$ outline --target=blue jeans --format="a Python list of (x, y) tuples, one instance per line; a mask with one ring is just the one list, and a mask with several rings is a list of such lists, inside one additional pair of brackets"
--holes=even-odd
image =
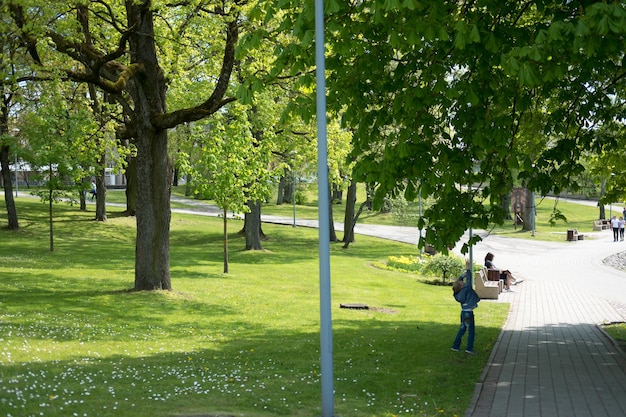
[(461, 341), (467, 329), (468, 333), (468, 337), (466, 350), (470, 351), (474, 351), (475, 325), (474, 315), (473, 311), (461, 311), (460, 320), (460, 327), (457, 333), (454, 343), (452, 347), (455, 349), (460, 349)]

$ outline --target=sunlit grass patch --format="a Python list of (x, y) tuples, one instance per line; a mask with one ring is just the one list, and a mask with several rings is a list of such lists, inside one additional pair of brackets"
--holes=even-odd
[[(267, 225), (263, 229), (270, 237), (263, 252), (242, 252), (243, 238), (237, 234), (241, 223), (230, 224), (231, 273), (222, 274), (221, 219), (173, 214), (171, 237), (171, 274), (174, 291), (134, 292), (134, 223), (132, 218), (113, 216), (105, 224), (91, 221), (93, 213), (83, 213), (62, 204), (54, 208), (64, 220), (54, 225), (60, 242), (55, 252), (48, 251), (44, 206), (36, 200), (18, 199), (18, 211), (29, 221), (24, 229), (14, 233), (4, 231), (0, 244), (0, 408), (7, 416), (163, 416), (206, 414), (311, 416), (320, 414), (319, 285), (316, 230)], [(427, 416), (463, 415), (501, 326), (509, 306), (485, 301), (475, 313), (479, 329), (476, 358), (455, 354), (448, 350), (458, 325), (458, 307), (448, 288), (423, 285), (413, 275), (371, 267), (391, 256), (415, 256), (414, 246), (360, 236), (348, 251), (332, 244), (331, 251), (335, 402), (337, 415), (349, 417), (406, 415)], [(359, 302), (378, 309), (362, 311), (339, 309), (339, 303)]]

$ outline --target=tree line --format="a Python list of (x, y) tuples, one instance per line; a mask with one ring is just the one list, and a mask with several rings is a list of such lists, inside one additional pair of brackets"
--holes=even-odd
[[(175, 171), (189, 176), (199, 191), (219, 202), (221, 209), (246, 212), (246, 248), (260, 247), (260, 205), (275, 178), (292, 178), (315, 165), (314, 98), (314, 16), (312, 2), (263, 0), (222, 2), (194, 0), (173, 3), (147, 0), (54, 2), (43, 6), (24, 0), (7, 0), (0, 5), (2, 48), (0, 67), (3, 95), (0, 125), (2, 174), (10, 229), (19, 227), (11, 189), (9, 158), (27, 140), (34, 161), (82, 182), (92, 176), (98, 179), (97, 220), (106, 220), (104, 168), (112, 164), (125, 170), (127, 181), (127, 212), (137, 217), (135, 290), (170, 289), (169, 256), (170, 192)], [(375, 210), (388, 197), (401, 195), (410, 201), (423, 197), (431, 200), (417, 224), (426, 231), (420, 243), (444, 250), (456, 243), (469, 227), (479, 228), (505, 221), (511, 189), (522, 186), (541, 195), (579, 188), (585, 173), (601, 182), (605, 201), (618, 201), (626, 188), (626, 178), (620, 171), (624, 154), (624, 39), (626, 12), (624, 2), (528, 0), (523, 2), (426, 0), (347, 2), (325, 1), (327, 88), (330, 145), (329, 174), (336, 185), (347, 179), (346, 237), (359, 213), (354, 201), (357, 182), (367, 183)]]

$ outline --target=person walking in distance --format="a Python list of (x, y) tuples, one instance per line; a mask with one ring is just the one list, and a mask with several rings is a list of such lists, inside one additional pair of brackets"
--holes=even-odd
[(611, 225), (613, 232), (614, 243), (615, 241), (616, 243), (619, 239), (619, 220), (616, 218), (618, 217), (614, 215), (611, 219)]

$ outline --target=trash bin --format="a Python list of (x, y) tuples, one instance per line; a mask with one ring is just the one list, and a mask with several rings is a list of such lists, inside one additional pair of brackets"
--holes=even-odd
[(567, 231), (567, 241), (576, 241), (577, 239), (577, 234), (575, 229), (570, 229), (568, 230)]

